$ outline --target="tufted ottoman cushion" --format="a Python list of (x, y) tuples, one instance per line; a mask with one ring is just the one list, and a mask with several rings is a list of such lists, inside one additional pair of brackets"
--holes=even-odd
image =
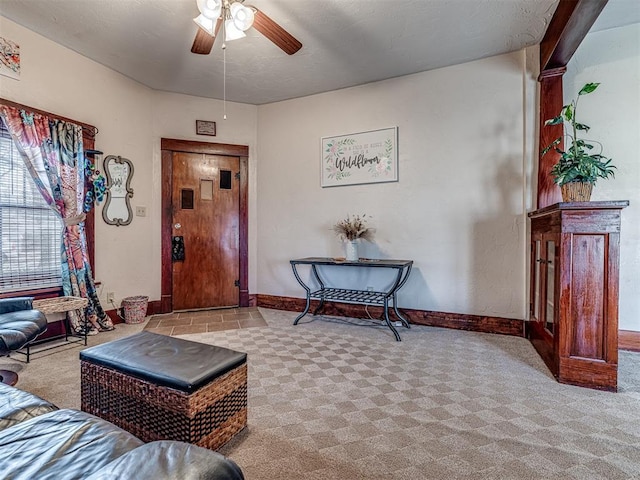
[(81, 369), (81, 400), (82, 410), (110, 421), (145, 441), (164, 440), (178, 440), (216, 450), (247, 425), (247, 375), (246, 354), (223, 348), (142, 331), (132, 336), (80, 351)]

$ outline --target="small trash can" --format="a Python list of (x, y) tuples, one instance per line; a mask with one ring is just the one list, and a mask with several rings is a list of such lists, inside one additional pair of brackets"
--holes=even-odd
[(149, 297), (147, 296), (134, 296), (123, 298), (121, 306), (123, 311), (124, 319), (126, 324), (135, 324), (143, 322), (147, 312), (148, 301)]

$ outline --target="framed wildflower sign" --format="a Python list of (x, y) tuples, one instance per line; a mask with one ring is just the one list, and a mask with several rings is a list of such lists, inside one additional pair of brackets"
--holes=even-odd
[(326, 137), (321, 138), (321, 187), (388, 182), (398, 181), (397, 127), (388, 128), (338, 136)]

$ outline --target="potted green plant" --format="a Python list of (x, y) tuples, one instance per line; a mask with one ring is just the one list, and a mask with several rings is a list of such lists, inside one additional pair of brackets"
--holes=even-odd
[[(560, 154), (560, 159), (553, 167), (550, 173), (554, 178), (554, 182), (560, 186), (563, 200), (568, 201), (589, 201), (592, 189), (598, 178), (605, 178), (614, 177), (615, 166), (611, 165), (612, 160), (602, 155), (602, 144), (595, 141), (578, 138), (578, 131), (589, 132), (590, 126), (577, 122), (576, 115), (578, 101), (581, 96), (591, 93), (597, 89), (600, 83), (587, 83), (580, 90), (577, 97), (569, 104), (563, 106), (558, 116), (545, 121), (545, 125), (554, 125), (567, 124), (570, 129), (570, 134), (565, 127), (564, 135), (556, 139), (542, 151), (541, 157), (553, 149)], [(569, 144), (564, 150), (558, 147), (565, 137)], [(599, 145), (599, 153), (594, 152), (594, 143)]]

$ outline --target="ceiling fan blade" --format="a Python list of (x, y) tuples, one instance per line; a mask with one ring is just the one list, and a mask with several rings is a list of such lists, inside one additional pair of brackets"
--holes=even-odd
[(208, 33), (202, 29), (198, 27), (196, 33), (196, 34), (191, 50), (192, 53), (205, 55), (210, 53), (212, 49), (215, 38)]
[(254, 28), (290, 56), (298, 51), (302, 46), (301, 42), (300, 42), (265, 14), (254, 7), (255, 12), (253, 26)]
[(208, 32), (199, 27), (197, 29), (196, 35), (193, 44), (191, 48), (191, 53), (206, 55), (210, 53), (212, 49), (215, 39), (221, 26), (221, 22), (218, 17), (215, 27), (215, 36), (210, 35)]

